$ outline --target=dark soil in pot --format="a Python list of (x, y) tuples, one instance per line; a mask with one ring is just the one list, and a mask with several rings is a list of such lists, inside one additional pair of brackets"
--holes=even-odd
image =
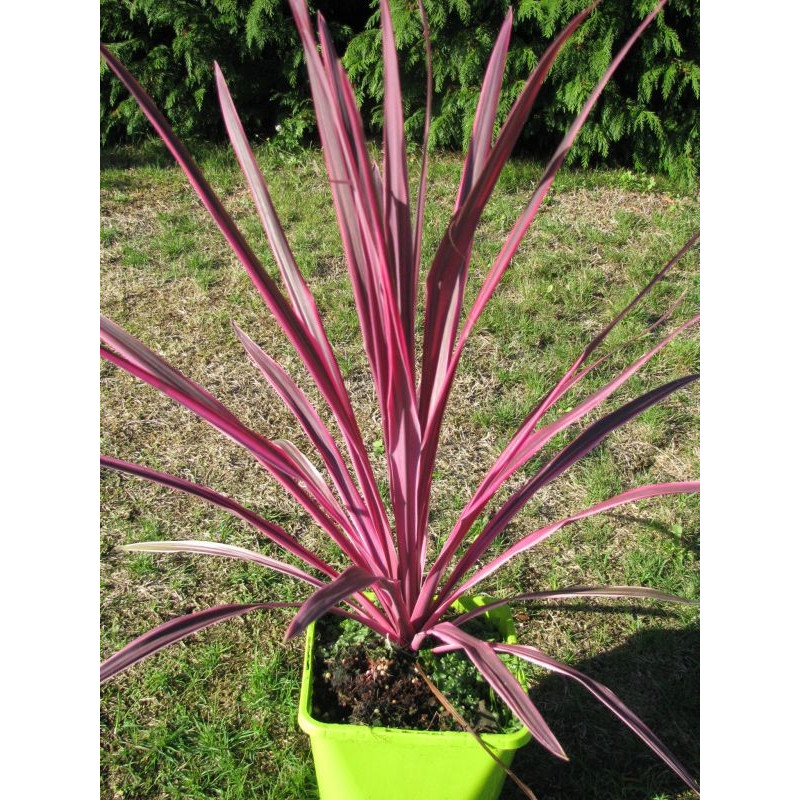
[[(475, 730), (482, 733), (508, 732), (518, 726), (508, 710), (498, 699), (468, 659), (459, 651), (438, 656), (426, 651), (414, 654), (395, 649), (374, 632), (345, 618), (330, 615), (317, 622), (312, 706), (315, 719), (330, 723), (370, 725), (406, 729), (441, 731), (458, 731), (463, 730), (446, 710), (442, 708), (416, 670), (419, 657), (427, 675)], [(466, 630), (485, 639), (496, 638), (496, 632), (487, 624), (478, 619), (469, 623)]]

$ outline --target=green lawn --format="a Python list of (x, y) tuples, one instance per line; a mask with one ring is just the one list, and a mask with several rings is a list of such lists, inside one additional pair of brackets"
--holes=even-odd
[[(467, 347), (443, 432), (433, 499), (432, 539), (444, 535), (488, 466), (533, 405), (589, 341), (698, 227), (699, 199), (664, 180), (620, 171), (571, 171), (561, 175)], [(102, 690), (102, 798), (161, 798), (316, 798), (309, 746), (296, 724), (302, 642), (280, 643), (290, 613), (275, 611), (221, 624), (157, 655), (110, 682)], [(121, 151), (105, 156), (101, 176), (101, 308), (218, 397), (249, 425), (271, 437), (304, 442), (300, 428), (252, 367), (231, 330), (231, 318), (289, 370), (312, 398), (317, 397), (294, 354), (180, 172), (152, 145), (144, 157)], [(103, 472), (101, 549), (102, 657), (169, 617), (221, 603), (298, 599), (303, 590), (250, 564), (192, 556), (121, 555), (114, 546), (144, 539), (208, 538), (274, 553), (247, 526), (206, 505), (130, 477)], [(588, 672), (617, 692), (697, 775), (699, 771), (699, 634), (696, 608), (585, 602), (516, 608), (519, 638)], [(699, 499), (679, 496), (639, 504), (574, 525), (501, 570), (485, 589), (506, 594), (576, 584), (642, 584), (694, 598), (699, 596)], [(106, 363), (101, 366), (102, 452), (179, 474), (228, 494), (333, 558), (328, 541), (243, 451), (159, 394)], [(532, 744), (520, 753), (514, 766), (542, 800), (659, 800), (691, 796), (638, 739), (578, 687), (542, 674), (530, 691), (573, 760), (563, 765)], [(379, 439), (379, 423), (320, 152), (285, 155), (264, 149), (259, 157), (295, 254), (318, 301), (368, 443)], [(509, 528), (504, 541), (631, 486), (654, 481), (692, 479), (699, 474), (698, 388), (695, 384), (618, 431), (600, 448), (535, 497)], [(541, 168), (522, 159), (508, 165), (476, 241), (467, 303), (532, 189)], [(676, 323), (696, 313), (699, 304), (698, 255), (692, 252), (609, 340), (607, 349), (639, 333), (686, 290)], [(208, 149), (200, 163), (270, 271), (277, 272), (235, 162), (225, 149)], [(697, 330), (675, 341), (614, 397), (606, 409), (700, 366)], [(459, 177), (459, 158), (436, 155), (432, 163), (423, 266), (446, 225)], [(643, 352), (642, 341), (614, 357), (561, 405), (568, 409)], [(502, 798), (522, 797), (509, 781)]]

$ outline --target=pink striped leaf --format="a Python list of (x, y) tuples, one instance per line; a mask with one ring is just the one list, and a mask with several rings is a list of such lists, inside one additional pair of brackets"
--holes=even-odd
[[(511, 7), (509, 7), (489, 61), (477, 107), (471, 136), (453, 214), (458, 214), (481, 173), (491, 149), (494, 127), (509, 43), (513, 16)], [(452, 297), (448, 305), (441, 335), (443, 344), (439, 353), (438, 374), (445, 374), (457, 332), (473, 245), (473, 238), (469, 236), (457, 264), (451, 267), (456, 270)]]
[(540, 489), (555, 479), (596, 447), (613, 431), (681, 388), (696, 380), (699, 376), (691, 375), (670, 382), (646, 393), (597, 421), (585, 430), (543, 467), (505, 502), (470, 546), (456, 565), (442, 593), (443, 597), (483, 554), (491, 543), (532, 496)]
[[(645, 334), (649, 333), (661, 326), (664, 322), (669, 320), (680, 305), (681, 305), (687, 294), (688, 290), (683, 290), (679, 296), (659, 318), (651, 325), (646, 329)], [(624, 347), (624, 344), (619, 347)]]
[(435, 611), (429, 617), (430, 622), (437, 619), (449, 608), (456, 599), (472, 589), (478, 584), (519, 554), (535, 546), (566, 526), (580, 520), (605, 512), (622, 505), (644, 499), (677, 494), (699, 493), (700, 483), (695, 481), (649, 484), (629, 490), (541, 528), (527, 535), (478, 570), (454, 591), (448, 594), (449, 589), (456, 581), (448, 581), (448, 588), (442, 592), (442, 597), (447, 597), (437, 604)]
[(207, 405), (197, 402), (178, 387), (167, 385), (152, 374), (113, 352), (101, 347), (101, 356), (157, 389), (184, 406), (247, 449), (303, 507), (320, 526), (355, 563), (365, 563), (365, 557), (337, 527), (331, 518), (337, 516), (335, 509), (331, 508), (313, 485), (309, 487), (311, 494), (298, 484), (303, 477), (283, 451), (267, 440), (245, 427), (234, 418), (217, 413)]
[(486, 71), (477, 107), (471, 136), (461, 178), (454, 211), (456, 212), (462, 207), (482, 170), (491, 149), (492, 140), (507, 53), (510, 39), (513, 16), (512, 8), (510, 6), (494, 45)]
[[(321, 475), (309, 459), (290, 442), (283, 440), (275, 440), (274, 443), (286, 452), (304, 473), (307, 481), (313, 481), (317, 486), (321, 494), (328, 496), (332, 504), (339, 506), (335, 498), (334, 498)], [(368, 531), (359, 537), (360, 542), (372, 555), (374, 561), (380, 565), (380, 557), (376, 551), (376, 546), (373, 538)], [(388, 609), (390, 614), (396, 614), (397, 606), (393, 598), (389, 597), (382, 587), (376, 587), (376, 594), (384, 605)], [(374, 608), (373, 604), (362, 595), (358, 595), (360, 604), (367, 609), (368, 613), (372, 614)], [(321, 582), (315, 585), (322, 585)], [(374, 615), (376, 619), (380, 618)]]
[[(217, 84), (224, 116), (232, 144), (248, 181), (258, 212), (295, 308), (301, 316), (318, 343), (340, 397), (347, 397), (338, 366), (321, 322), (316, 304), (295, 262), (284, 233), (275, 213), (267, 188), (245, 135), (221, 72), (217, 66)], [(353, 420), (347, 419), (348, 423), (341, 426), (362, 482), (373, 483), (371, 473), (363, 467), (366, 459), (360, 434)], [(363, 505), (356, 500), (357, 494), (348, 493), (347, 503), (354, 507), (362, 506), (359, 513), (363, 512)], [(373, 514), (376, 509), (377, 488), (371, 485), (367, 490), (371, 494)], [(386, 532), (386, 522), (381, 519), (381, 514), (377, 514), (376, 526)], [(347, 470), (341, 463), (338, 470)], [(342, 411), (337, 414), (337, 419), (341, 419)], [(349, 412), (349, 399), (345, 403)]]
[(622, 505), (644, 499), (675, 494), (688, 494), (700, 492), (700, 483), (695, 481), (687, 481), (647, 485), (629, 490), (592, 506), (575, 514), (544, 527), (527, 535), (502, 553), (479, 570), (461, 586), (453, 596), (454, 598), (468, 591), (518, 554), (535, 546), (564, 527), (577, 521), (605, 512)]
[[(205, 487), (168, 474), (159, 472), (143, 466), (107, 456), (101, 456), (101, 466), (141, 477), (151, 481), (201, 498), (228, 511), (254, 527), (258, 531), (299, 559), (331, 578), (337, 578), (339, 573), (315, 554), (306, 549), (281, 527), (264, 519), (226, 497)], [(372, 602), (363, 595), (359, 595), (356, 601), (360, 609), (357, 618), (379, 632), (384, 634), (386, 621)], [(315, 585), (320, 585), (316, 578), (311, 578)]]
[[(413, 374), (403, 336), (396, 301), (388, 275), (386, 250), (378, 229), (368, 224), (374, 207), (370, 199), (371, 190), (374, 186), (360, 126), (353, 121), (348, 129), (346, 121), (356, 115), (352, 91), (335, 57), (324, 20), (320, 18), (320, 34), (327, 75), (316, 51), (308, 15), (302, 3), (293, 0), (292, 7), (304, 47), (324, 150), (353, 285), (367, 353), (373, 373), (381, 409), (393, 506), (399, 510), (396, 520), (399, 563), (406, 565), (399, 571), (407, 591), (413, 592), (419, 580), (413, 543), (417, 528), (415, 463), (414, 450), (420, 448)], [(349, 149), (348, 144), (356, 146), (355, 154)]]
[[(607, 359), (611, 353), (599, 359), (579, 373), (577, 371), (611, 331), (646, 295), (699, 240), (699, 233), (697, 232), (636, 296), (589, 344), (557, 384), (530, 413), (482, 481), (475, 494), (461, 514), (457, 527), (451, 535), (455, 540), (466, 532), (503, 482), (525, 462), (517, 459), (519, 451), (546, 412), (568, 391), (594, 369)], [(451, 385), (463, 346), (464, 339), (461, 339), (444, 381), (446, 386)], [(673, 305), (659, 320), (648, 328), (646, 333), (658, 327), (675, 310)], [(440, 553), (439, 564), (452, 556), (452, 543), (448, 542), (444, 549), (447, 553)], [(529, 455), (526, 461), (536, 452), (536, 444), (528, 441)], [(435, 443), (425, 445), (426, 451), (430, 452)], [(508, 467), (512, 463), (516, 465), (509, 471)], [(447, 399), (443, 395), (442, 402)]]
[[(105, 46), (101, 44), (101, 52), (108, 65), (129, 91), (180, 165), (194, 189), (248, 273), (252, 281), (289, 340), (298, 352), (341, 425), (349, 447), (358, 453), (357, 466), (362, 477), (369, 473), (368, 459), (346, 390), (338, 373), (329, 371), (316, 341), (303, 322), (292, 309), (278, 288), (266, 272), (185, 148), (151, 99), (133, 77)], [(368, 502), (374, 511), (379, 505), (379, 495), (373, 478), (373, 485)]]
[[(101, 357), (118, 366), (187, 408), (252, 453), (264, 467), (285, 479), (296, 479), (300, 477), (283, 452), (276, 448), (267, 440), (247, 428), (226, 409), (219, 411), (203, 398), (198, 398), (186, 388), (192, 382), (165, 382), (160, 375), (141, 367), (125, 355), (121, 355), (101, 345)], [(125, 349), (103, 328), (101, 322), (101, 337), (118, 350)]]
[[(475, 180), (482, 170), (490, 150), (511, 30), (512, 12), (509, 8), (490, 57), (477, 107), (472, 133), (456, 199), (454, 213), (458, 213), (474, 184)], [(452, 291), (452, 296), (443, 325), (442, 338), (448, 344), (439, 350), (440, 369), (444, 371), (457, 332), (468, 268), (471, 257), (472, 245), (471, 239), (461, 255), (460, 269)], [(420, 490), (421, 498), (419, 516), (423, 538), (427, 543), (427, 536), (430, 493), (430, 475), (426, 487)], [(428, 398), (421, 386), (420, 407), (423, 421)], [(423, 181), (426, 163), (423, 162)], [(418, 215), (418, 226), (422, 222)], [(421, 226), (417, 230), (421, 237)]]
[(301, 633), (310, 624), (328, 612), (340, 602), (354, 593), (362, 591), (371, 585), (381, 580), (381, 578), (358, 567), (352, 566), (343, 571), (337, 578), (320, 588), (306, 599), (291, 622), (283, 639), (287, 641)]
[(297, 607), (299, 603), (279, 602), (277, 603), (232, 604), (218, 606), (173, 619), (160, 625), (134, 640), (101, 664), (100, 673), (101, 684), (120, 672), (169, 645), (212, 625), (241, 615), (256, 610)]
[(321, 571), (330, 578), (336, 578), (339, 573), (315, 554), (304, 547), (281, 527), (266, 520), (232, 500), (206, 487), (144, 466), (108, 456), (101, 456), (100, 461), (101, 466), (137, 476), (158, 484), (189, 494), (196, 496), (229, 512), (246, 522), (275, 543), (310, 566)]
[(332, 507), (339, 509), (339, 513), (341, 513), (339, 502), (333, 494), (321, 473), (305, 454), (295, 445), (290, 440), (276, 439), (271, 442), (283, 451), (289, 459), (291, 459), (306, 484), (313, 484), (320, 495), (326, 498)]
[(129, 91), (170, 151), (186, 175), (191, 185), (247, 271), (254, 285), (277, 320), (282, 329), (303, 359), (326, 397), (333, 391), (316, 345), (306, 327), (289, 305), (277, 286), (267, 273), (182, 143), (175, 134), (164, 117), (147, 94), (133, 77), (105, 46), (101, 44), (101, 53), (111, 69)]
[[(631, 48), (662, 8), (666, 0), (660, 0), (656, 7), (644, 20), (617, 54), (603, 77), (592, 92), (581, 111), (574, 121), (548, 164), (536, 190), (527, 207), (520, 216), (509, 234), (481, 288), (466, 320), (459, 341), (460, 346), (453, 355), (454, 360), (459, 357), (468, 336), (493, 293), (537, 213), (539, 208), (568, 152), (605, 86)], [(446, 395), (449, 389), (442, 375), (442, 389), (437, 394)], [(435, 404), (441, 406), (437, 397)]]
[[(558, 397), (548, 404), (546, 411), (565, 393), (582, 380), (588, 374), (610, 359), (614, 355), (626, 349), (647, 336), (672, 317), (675, 311), (681, 304), (688, 292), (684, 290), (678, 298), (664, 312), (657, 320), (637, 335), (613, 348), (607, 353), (582, 369), (579, 373), (570, 375)], [(692, 325), (699, 321), (699, 317), (694, 317), (686, 326)], [(538, 407), (532, 414), (536, 414), (540, 419), (544, 412), (540, 416), (540, 410)]]
[(209, 413), (225, 418), (235, 425), (240, 424), (237, 418), (220, 402), (202, 387), (185, 376), (120, 326), (109, 319), (101, 315), (100, 322), (101, 339), (131, 362), (157, 379), (160, 384), (167, 386), (193, 400), (195, 404), (207, 409)]
[[(384, 299), (383, 312), (378, 318), (384, 340), (377, 344), (387, 373), (377, 376), (378, 399), (382, 406), (382, 417), (392, 505), (395, 510), (396, 537), (398, 544), (398, 576), (404, 583), (407, 596), (416, 592), (420, 579), (421, 568), (413, 555), (419, 550), (415, 540), (418, 524), (416, 475), (420, 442), (419, 424), (416, 409), (416, 399), (410, 355), (407, 351), (408, 338), (404, 343), (395, 294), (383, 292), (391, 241), (387, 241), (383, 255), (378, 247), (378, 271), (373, 270), (377, 296)], [(332, 85), (336, 87), (342, 110), (342, 119), (350, 121), (346, 129), (355, 149), (353, 160), (358, 166), (351, 184), (362, 187), (362, 194), (369, 200), (371, 165), (368, 159), (363, 133), (351, 86), (333, 52), (332, 40), (321, 15), (319, 27), (323, 55)], [(386, 203), (388, 181), (384, 186), (384, 222), (388, 219)], [(373, 224), (365, 234), (374, 236), (377, 232)], [(368, 201), (364, 207), (373, 208)]]
[[(380, 235), (380, 226), (376, 226), (375, 208), (371, 190), (373, 183), (369, 179), (372, 169), (353, 92), (339, 61), (335, 56), (331, 37), (323, 18), (319, 17), (319, 26), (322, 52), (329, 79), (339, 103), (339, 116), (346, 134), (338, 144), (342, 147), (349, 141), (353, 149), (347, 162), (353, 171), (350, 177), (351, 186), (359, 190), (352, 193), (358, 207), (364, 209), (358, 216), (362, 228), (362, 237), (374, 245), (373, 260), (368, 271), (381, 312), (376, 318), (379, 324), (377, 329), (383, 331), (383, 338), (377, 345), (387, 372), (378, 375), (388, 390), (385, 396), (379, 392), (378, 398), (383, 407), (385, 432), (390, 434), (395, 427), (393, 421), (398, 415), (406, 417), (415, 425), (416, 396), (413, 379), (413, 365), (404, 345), (402, 327), (395, 295), (385, 289), (393, 281), (388, 269), (390, 242), (384, 243)], [(387, 443), (387, 451), (392, 449), (392, 440)], [(387, 213), (384, 206), (384, 220)], [(402, 398), (397, 397), (398, 392), (402, 394)], [(384, 195), (388, 191), (385, 184)]]
[[(659, 272), (654, 275), (650, 280), (636, 295), (590, 343), (585, 349), (579, 359), (579, 366), (583, 364), (592, 352), (599, 347), (608, 335), (642, 300), (673, 268), (677, 263), (699, 243), (700, 235), (699, 231), (690, 237), (687, 241)], [(655, 328), (667, 317), (671, 314), (675, 307), (673, 306), (656, 322), (648, 330)]]
[(384, 124), (383, 128), (384, 162), (384, 195), (383, 199), (384, 233), (386, 239), (389, 273), (392, 278), (396, 298), (402, 321), (409, 361), (414, 362), (414, 328), (416, 312), (415, 304), (417, 277), (412, 267), (414, 259), (409, 197), (405, 135), (398, 61), (390, 12), (387, 0), (380, 0), (380, 8), (384, 73)]
[(383, 192), (383, 182), (379, 167), (373, 160), (371, 163), (371, 171), (373, 182), (374, 192), (378, 205), (381, 216), (383, 216), (383, 208), (382, 204)]
[(560, 418), (542, 428), (526, 440), (521, 439), (514, 456), (507, 460), (504, 465), (501, 461), (500, 468), (493, 472), (491, 482), (476, 505), (480, 511), (485, 507), (485, 503), (508, 478), (531, 460), (550, 441), (558, 434), (590, 413), (628, 381), (642, 367), (683, 332), (700, 321), (698, 315), (680, 326), (603, 387)]
[[(369, 249), (383, 248), (383, 236), (378, 236), (376, 241), (375, 231), (366, 224), (359, 226), (364, 216), (374, 219), (373, 207), (367, 194), (356, 193), (354, 180), (358, 181), (358, 173), (353, 163), (353, 155), (348, 145), (353, 142), (345, 132), (339, 102), (344, 99), (344, 91), (337, 94), (331, 82), (337, 77), (328, 75), (319, 54), (305, 3), (300, 0), (290, 0), (290, 5), (304, 50), (316, 115), (341, 235), (349, 270), (366, 350), (378, 387), (383, 385), (385, 374), (383, 350), (378, 346), (381, 323), (379, 312), (381, 298), (376, 292), (375, 280), (368, 261)], [(323, 54), (332, 59), (333, 55), (327, 46), (327, 39), (323, 36)], [(362, 231), (368, 238), (362, 239)], [(384, 257), (382, 267), (386, 268)]]
[[(293, 304), (317, 342), (339, 396), (345, 401), (332, 406), (348, 445), (360, 482), (370, 484), (366, 490), (370, 495), (373, 520), (386, 539), (387, 527), (384, 514), (377, 512), (377, 490), (371, 473), (364, 465), (366, 458), (360, 433), (354, 421), (340, 371), (321, 322), (316, 304), (297, 266), (284, 232), (275, 213), (267, 187), (247, 140), (221, 72), (217, 65), (216, 70), (217, 84), (221, 105), (231, 141), (249, 185), (260, 217)], [(352, 486), (347, 486), (345, 503), (359, 514), (364, 514), (363, 504)], [(336, 471), (344, 482), (337, 485), (340, 490), (350, 481), (340, 455), (334, 446), (335, 454), (327, 453), (339, 462)], [(326, 464), (330, 470), (332, 465), (326, 459)], [(248, 348), (249, 354), (253, 357), (252, 348)]]
[(250, 358), (301, 425), (309, 440), (320, 455), (347, 509), (353, 516), (353, 523), (363, 531), (368, 513), (362, 499), (353, 483), (343, 458), (330, 432), (306, 397), (284, 369), (251, 340), (236, 324), (232, 323), (235, 332)]
[[(625, 318), (641, 301), (694, 246), (699, 240), (699, 232), (693, 235), (684, 245), (632, 300), (622, 311), (617, 314), (589, 344), (549, 394), (528, 416), (497, 461), (501, 461), (523, 441), (535, 427), (544, 415), (564, 394), (605, 359), (599, 359), (581, 372), (576, 372), (602, 343), (619, 322)], [(652, 331), (670, 316), (677, 306), (679, 302), (672, 306), (652, 325), (644, 333)]]
[(425, 117), (421, 147), (422, 159), (420, 173), (420, 181), (417, 198), (412, 264), (415, 283), (413, 304), (416, 309), (417, 299), (417, 285), (419, 277), (422, 243), (422, 235), (425, 203), (427, 190), (428, 146), (432, 113), (433, 89), (432, 53), (428, 20), (422, 0), (418, 0), (418, 7), (422, 24), (426, 58), (426, 100)]
[(339, 368), (322, 324), (316, 303), (297, 265), (284, 231), (275, 211), (267, 186), (248, 141), (219, 65), (215, 62), (215, 78), (223, 116), (231, 143), (249, 187), (260, 219), (293, 306), (316, 341), (330, 373), (339, 376)]
[(551, 185), (567, 154), (606, 85), (627, 54), (647, 27), (654, 20), (665, 4), (666, 0), (659, 0), (652, 12), (647, 16), (615, 56), (605, 74), (595, 87), (550, 160), (539, 183), (528, 205), (515, 223), (482, 286), (464, 325), (460, 340), (464, 342), (488, 302), (524, 236), (534, 219)]
[(470, 192), (451, 221), (434, 258), (427, 280), (423, 358), (423, 368), (420, 387), (420, 412), (424, 430), (428, 427), (430, 407), (438, 396), (443, 378), (442, 369), (446, 369), (449, 360), (441, 354), (445, 344), (443, 336), (448, 307), (451, 303), (459, 265), (473, 238), (483, 210), (523, 128), (546, 75), (564, 44), (597, 5), (598, 0), (573, 18), (541, 56), (510, 112), (479, 176), (474, 179)]
[[(541, 180), (528, 205), (511, 230), (476, 298), (465, 322), (455, 350), (447, 363), (440, 355), (444, 345), (441, 330), (444, 314), (440, 308), (426, 307), (426, 325), (429, 313), (440, 313), (440, 318), (434, 318), (433, 327), (426, 330), (421, 391), (421, 410), (425, 434), (422, 472), (424, 485), (428, 485), (432, 472), (444, 410), (451, 387), (453, 374), (468, 336), (492, 295), (535, 216), (571, 146), (603, 89), (629, 50), (660, 11), (666, 0), (661, 0), (645, 19), (618, 53), (571, 126), (549, 163)], [(466, 218), (467, 231), (461, 239), (459, 231), (451, 228), (444, 240), (451, 242), (445, 252), (443, 265), (438, 271), (435, 259), (429, 278), (429, 290), (433, 278), (439, 306), (451, 302), (454, 264), (459, 263), (451, 248), (458, 247), (463, 251), (466, 244), (464, 237), (472, 236), (483, 206), (477, 207), (477, 215), (469, 216), (469, 199), (458, 218)], [(491, 155), (497, 151), (503, 135), (502, 131)], [(491, 165), (491, 157), (484, 172), (488, 172)]]
[(577, 586), (561, 589), (521, 594), (490, 602), (466, 612), (452, 621), (454, 625), (459, 626), (492, 610), (511, 604), (522, 602), (567, 599), (571, 599), (583, 597), (596, 598), (600, 597), (618, 599), (623, 598), (642, 599), (683, 604), (696, 605), (695, 601), (647, 587), (621, 586)]
[[(331, 183), (354, 285), (358, 311), (360, 286), (363, 290), (367, 314), (359, 311), (365, 343), (381, 405), (392, 504), (396, 511), (397, 542), (405, 591), (413, 593), (419, 581), (415, 543), (418, 532), (416, 459), (420, 438), (413, 373), (403, 335), (391, 278), (388, 271), (386, 247), (374, 227), (366, 224), (371, 217), (370, 189), (374, 187), (360, 130), (353, 124), (347, 129), (342, 119), (353, 116), (352, 91), (337, 64), (324, 21), (320, 19), (320, 31), (327, 76), (316, 50), (308, 16), (302, 3), (293, 0), (292, 9), (300, 31), (309, 71), (321, 135), (331, 178)], [(357, 147), (355, 155), (347, 146), (350, 141)]]
[(569, 760), (562, 747), (537, 709), (517, 680), (486, 642), (471, 636), (449, 622), (442, 622), (425, 632), (447, 644), (456, 645), (462, 649), (491, 687), (504, 701), (537, 740), (551, 753), (564, 760)]
[(639, 717), (632, 712), (610, 689), (581, 672), (547, 655), (534, 647), (521, 645), (492, 643), (491, 647), (498, 652), (510, 654), (553, 672), (563, 675), (577, 682), (587, 690), (638, 736), (677, 775), (694, 791), (699, 795), (699, 786), (688, 771), (669, 750), (666, 746)]
[(146, 541), (123, 545), (118, 548), (123, 551), (141, 553), (180, 553), (201, 554), (232, 558), (252, 562), (271, 570), (303, 581), (317, 587), (325, 585), (322, 581), (295, 567), (241, 547), (214, 542), (190, 540), (180, 540), (178, 541)]
[(621, 386), (646, 363), (678, 335), (700, 319), (695, 317), (674, 331), (615, 378), (569, 412), (532, 435), (526, 440), (515, 437), (484, 478), (473, 496), (461, 512), (455, 525), (441, 549), (427, 577), (421, 594), (418, 599), (415, 614), (420, 612), (431, 599), (444, 572), (472, 526), (506, 480), (534, 457), (556, 435), (588, 414)]

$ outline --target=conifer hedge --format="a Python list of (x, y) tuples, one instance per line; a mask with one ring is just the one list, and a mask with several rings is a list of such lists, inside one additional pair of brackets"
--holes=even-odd
[[(224, 137), (212, 82), (212, 60), (220, 61), (248, 132), (255, 138), (277, 136), (288, 144), (301, 144), (313, 135), (313, 119), (299, 43), (285, 0), (101, 0), (101, 37), (138, 77), (182, 136), (216, 140)], [(699, 0), (672, 0), (642, 39), (607, 89), (572, 151), (571, 159), (583, 164), (614, 163), (693, 179), (699, 167)], [(433, 147), (462, 147), (468, 139), (482, 75), (492, 44), (509, 3), (505, 0), (425, 0), (431, 31), (434, 56), (435, 100), (431, 139)], [(548, 156), (611, 59), (613, 53), (652, 7), (653, 0), (604, 0), (556, 61), (522, 139), (521, 148), (534, 156)], [(309, 4), (325, 14), (357, 91), (366, 122), (378, 130), (381, 122), (382, 79), (377, 0), (318, 0)], [(539, 55), (559, 29), (589, 0), (514, 0), (514, 25), (500, 107), (507, 111)], [(424, 103), (424, 50), (416, 0), (392, 0), (391, 4), (403, 67), (409, 138), (421, 135)], [(106, 73), (101, 72), (101, 139), (104, 144), (134, 140), (150, 133), (134, 103)]]

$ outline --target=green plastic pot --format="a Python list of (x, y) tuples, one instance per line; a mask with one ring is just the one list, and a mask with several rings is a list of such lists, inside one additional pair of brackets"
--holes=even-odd
[[(506, 776), (503, 770), (468, 732), (421, 731), (359, 725), (325, 723), (312, 717), (312, 698), (315, 626), (310, 625), (307, 632), (298, 719), (301, 729), (309, 736), (321, 800), (423, 800), (430, 797), (439, 800), (497, 800)], [(481, 735), (483, 740), (506, 766), (510, 766), (516, 751), (531, 740), (530, 733), (523, 727), (510, 733)], [(506, 608), (487, 611), (487, 616), (507, 643), (516, 643), (512, 617)], [(458, 601), (456, 610), (467, 610), (489, 602), (484, 596)]]

